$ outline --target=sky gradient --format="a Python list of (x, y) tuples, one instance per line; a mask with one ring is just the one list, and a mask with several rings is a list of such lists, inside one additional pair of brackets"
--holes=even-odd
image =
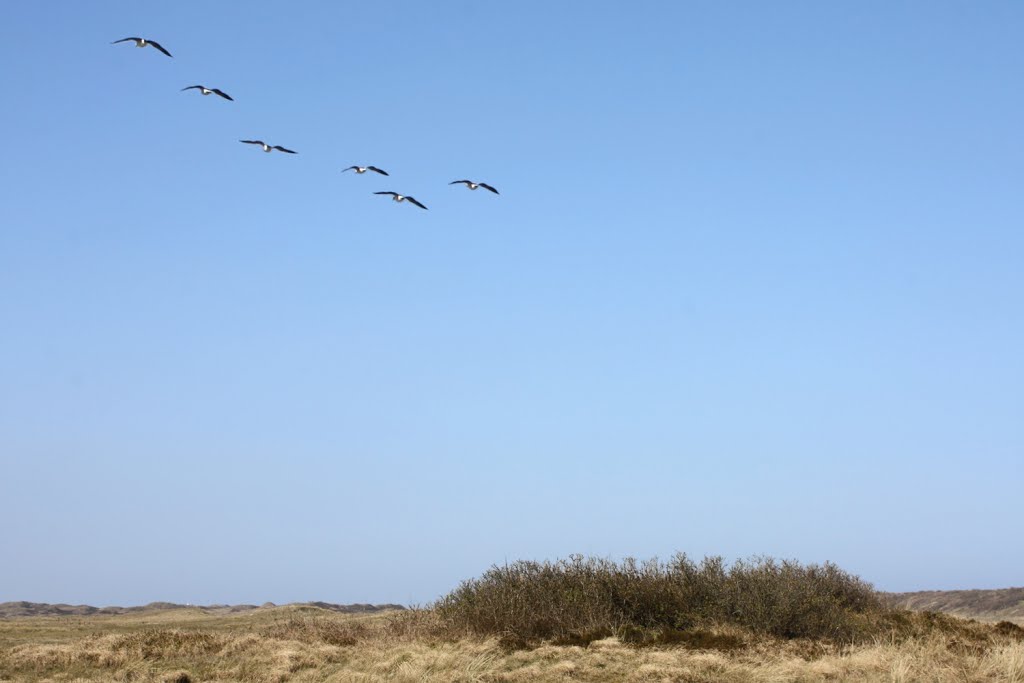
[[(837, 564), (886, 590), (990, 588), (1024, 584), (1024, 194), (1024, 5), (1016, 2), (721, 2), (458, 3), (250, 2), (244, 10), (203, 2), (9, 3), (0, 8), (4, 147), (0, 182), (0, 599), (101, 604), (324, 601), (424, 603), (495, 563), (587, 553), (614, 558), (760, 554)], [(108, 43), (126, 36), (152, 37), (175, 56)], [(266, 154), (237, 140), (253, 138), (295, 149), (299, 155)], [(382, 189), (413, 194), (429, 212), (372, 195)], [(461, 177), (490, 182), (501, 196), (446, 184)], [(225, 90), (236, 102), (178, 90), (197, 83)], [(339, 172), (352, 164), (378, 164), (391, 178)]]

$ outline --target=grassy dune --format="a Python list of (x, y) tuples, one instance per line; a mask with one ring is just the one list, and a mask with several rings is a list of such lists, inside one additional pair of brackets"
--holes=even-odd
[(1024, 626), (1024, 587), (990, 590), (926, 591), (903, 593), (891, 593), (884, 596), (887, 603), (895, 607), (919, 611), (940, 611), (963, 617), (993, 622), (1008, 621)]
[(256, 682), (289, 681), (670, 681), (993, 681), (1024, 682), (1024, 640), (989, 626), (946, 617), (953, 628), (936, 627), (920, 615), (908, 617), (920, 628), (920, 635), (884, 638), (851, 647), (808, 640), (754, 636), (743, 630), (724, 627), (705, 630), (705, 642), (681, 643), (669, 646), (637, 647), (612, 636), (581, 646), (543, 644), (529, 649), (507, 649), (495, 638), (463, 637), (455, 640), (436, 636), (431, 613), (399, 613), (365, 616), (344, 615), (314, 608), (283, 607), (230, 616), (207, 615), (195, 610), (178, 610), (149, 615), (72, 618), (27, 618), (0, 622), (0, 681), (127, 681), (150, 682), (247, 681)]
[(516, 563), (467, 582), (429, 609), (350, 615), (312, 606), (269, 607), (235, 613), (191, 608), (111, 615), (32, 617), (0, 620), (0, 681), (120, 681), (193, 683), (200, 681), (726, 681), (983, 681), (1024, 683), (1024, 629), (1010, 623), (987, 624), (934, 613), (913, 613), (885, 607), (869, 586), (835, 568), (807, 567), (761, 559), (727, 568), (715, 559), (696, 565), (678, 557), (671, 563), (612, 563), (575, 558), (559, 563)]

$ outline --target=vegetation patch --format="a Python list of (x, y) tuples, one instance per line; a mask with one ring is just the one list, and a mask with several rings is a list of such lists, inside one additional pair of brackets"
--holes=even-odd
[(870, 585), (830, 564), (805, 566), (796, 562), (759, 558), (726, 565), (720, 557), (706, 558), (699, 565), (681, 553), (668, 562), (626, 560), (622, 562), (579, 556), (553, 562), (520, 562), (491, 568), (480, 578), (467, 581), (433, 606), (440, 619), (454, 631), (501, 638), (504, 642), (526, 645), (543, 642), (585, 644), (615, 633), (626, 633), (631, 642), (688, 642), (713, 625), (739, 626), (754, 633), (789, 639), (805, 638), (852, 642), (878, 634), (874, 617), (888, 611)]
[(995, 630), (1001, 634), (1011, 637), (1016, 640), (1020, 641), (1024, 641), (1024, 628), (1015, 623), (1007, 621), (1001, 621), (994, 626)]
[(683, 647), (694, 650), (706, 650), (726, 652), (743, 649), (747, 646), (746, 640), (738, 635), (702, 628), (695, 628), (683, 630), (664, 627), (659, 629), (645, 629), (634, 626), (624, 626), (619, 629), (618, 637), (621, 642), (637, 646), (672, 646)]

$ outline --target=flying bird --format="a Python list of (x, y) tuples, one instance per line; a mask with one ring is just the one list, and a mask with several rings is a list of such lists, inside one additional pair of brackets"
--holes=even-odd
[(428, 208), (411, 196), (406, 196), (390, 191), (386, 192), (375, 192), (376, 195), (390, 195), (394, 201), (398, 202), (407, 201), (425, 210)]
[(475, 190), (481, 187), (490, 191), (496, 194), (500, 194), (495, 188), (488, 184), (464, 179), (465, 180), (459, 180), (453, 181), (448, 184), (464, 184), (471, 190)]
[(202, 85), (193, 85), (182, 89), (182, 91), (193, 89), (198, 89), (202, 95), (206, 96), (211, 94), (215, 94), (229, 101), (234, 101), (233, 98), (219, 89), (215, 88), (208, 88)]
[(374, 166), (351, 166), (341, 171), (344, 172), (351, 170), (355, 170), (357, 174), (363, 174), (368, 171), (372, 171), (385, 176), (389, 175), (387, 172)]
[(291, 154), (297, 154), (297, 152), (278, 145), (274, 145), (272, 146), (260, 140), (240, 140), (241, 143), (258, 145), (262, 146), (264, 152), (268, 153), (275, 150)]
[(167, 56), (172, 58), (172, 55), (163, 47), (158, 42), (138, 37), (126, 37), (126, 38), (112, 42), (111, 44), (115, 44), (129, 41), (133, 41), (136, 43), (136, 47), (143, 48), (147, 46), (151, 46), (158, 50)]

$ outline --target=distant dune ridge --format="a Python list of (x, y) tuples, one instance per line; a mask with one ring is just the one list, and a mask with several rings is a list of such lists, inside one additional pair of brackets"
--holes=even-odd
[(882, 597), (890, 606), (915, 611), (932, 611), (948, 613), (957, 616), (985, 621), (1011, 621), (1024, 625), (1024, 587), (983, 590), (923, 591), (901, 593), (883, 593)]
[[(936, 611), (984, 621), (999, 621), (1006, 620), (1024, 624), (1024, 587), (985, 590), (923, 591), (899, 593), (880, 593), (883, 599), (889, 606), (916, 611)], [(189, 605), (166, 602), (153, 602), (146, 605), (125, 607), (117, 606), (98, 607), (87, 605), (54, 604), (16, 601), (0, 603), (0, 619), (22, 617), (115, 615), (191, 608), (214, 614), (229, 614), (276, 607), (275, 603), (227, 605)], [(339, 604), (314, 601), (303, 603), (290, 603), (296, 606), (308, 606), (341, 613), (372, 613), (393, 610), (404, 610), (405, 606), (394, 604)]]
[[(1024, 625), (1024, 587), (985, 590), (923, 591), (899, 593), (880, 593), (883, 599), (889, 606), (916, 611), (936, 611), (984, 621), (1011, 621)], [(117, 606), (98, 607), (87, 605), (54, 604), (17, 601), (0, 603), (0, 619), (23, 617), (115, 615), (190, 608), (213, 614), (229, 614), (276, 607), (275, 603), (227, 605), (189, 605), (166, 602), (154, 602), (146, 605), (125, 607)], [(336, 612), (354, 614), (406, 609), (400, 604), (338, 604), (314, 601), (303, 603), (291, 603), (296, 606), (308, 606)]]
[[(248, 604), (234, 605), (189, 605), (166, 602), (155, 602), (142, 606), (123, 607), (117, 606), (97, 607), (86, 605), (53, 604), (19, 601), (0, 603), (0, 619), (23, 617), (117, 615), (180, 609), (194, 609), (213, 614), (241, 613), (259, 609), (276, 607), (275, 603), (265, 603), (260, 606)], [(369, 604), (353, 604), (343, 605), (316, 601), (304, 603), (291, 603), (296, 606), (309, 606), (341, 613), (371, 613), (392, 610), (404, 610), (405, 606), (394, 604), (375, 605)]]

